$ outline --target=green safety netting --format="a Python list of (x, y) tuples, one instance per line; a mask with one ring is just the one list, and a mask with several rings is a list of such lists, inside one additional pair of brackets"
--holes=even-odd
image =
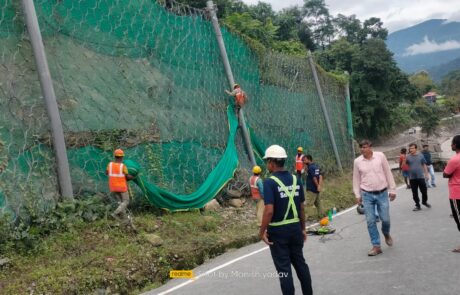
[(219, 162), (202, 185), (194, 192), (188, 195), (180, 195), (172, 193), (159, 187), (153, 183), (148, 183), (142, 173), (142, 167), (133, 161), (124, 161), (129, 168), (130, 173), (137, 176), (134, 181), (141, 189), (145, 196), (151, 203), (160, 208), (166, 208), (176, 210), (180, 209), (201, 208), (214, 197), (233, 176), (238, 164), (238, 157), (235, 144), (235, 137), (238, 125), (237, 119), (232, 107), (228, 107), (229, 131), (229, 135), (225, 152)]
[[(231, 126), (232, 119), (227, 110), (230, 100), (224, 93), (228, 83), (213, 30), (205, 11), (184, 6), (171, 1), (135, 0), (35, 0), (35, 4), (65, 134), (73, 188), (76, 195), (82, 196), (107, 191), (107, 178), (104, 173), (113, 150), (120, 147), (126, 150), (127, 157), (140, 172), (138, 193), (146, 196), (154, 205), (171, 209), (195, 208), (212, 198), (231, 177), (236, 165), (229, 151), (234, 146), (241, 168), (251, 168), (241, 136), (234, 136)], [(57, 177), (47, 114), (43, 102), (32, 51), (25, 27), (20, 1), (0, 0), (0, 106), (0, 189), (4, 207), (20, 213), (19, 208), (31, 202), (46, 211), (58, 198)], [(244, 109), (258, 163), (265, 147), (275, 143), (285, 147), (292, 163), (297, 145), (303, 146), (325, 170), (336, 170), (335, 157), (307, 59), (268, 52), (256, 54), (241, 38), (223, 28), (222, 33), (235, 78), (250, 97)], [(351, 167), (353, 159), (343, 84), (320, 70), (320, 80), (343, 167)]]

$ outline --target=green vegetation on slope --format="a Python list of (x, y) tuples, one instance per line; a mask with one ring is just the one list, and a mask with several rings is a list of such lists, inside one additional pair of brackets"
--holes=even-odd
[[(12, 261), (0, 271), (0, 289), (2, 294), (21, 294), (34, 292), (40, 294), (87, 294), (103, 288), (108, 293), (133, 294), (157, 287), (167, 281), (170, 269), (192, 269), (208, 259), (220, 254), (231, 248), (236, 248), (258, 241), (255, 213), (255, 205), (249, 198), (242, 208), (224, 208), (216, 212), (181, 212), (163, 215), (158, 212), (133, 212), (137, 233), (119, 223), (106, 217), (113, 208), (99, 197), (94, 197), (90, 204), (73, 206), (67, 203), (64, 208), (57, 208), (48, 220), (34, 221), (36, 226), (11, 234), (2, 222), (1, 231), (0, 256), (7, 257)], [(353, 205), (355, 201), (351, 191), (351, 174), (347, 173), (341, 176), (328, 174), (325, 179), (325, 189), (322, 195), (325, 210), (335, 207), (342, 209)], [(154, 246), (150, 243), (156, 239), (152, 234), (158, 236), (162, 241), (161, 246)], [(82, 215), (91, 208), (95, 209), (92, 214)], [(309, 207), (306, 212), (314, 212), (313, 208)]]

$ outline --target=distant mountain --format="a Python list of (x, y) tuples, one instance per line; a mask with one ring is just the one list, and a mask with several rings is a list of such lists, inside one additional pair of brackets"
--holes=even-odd
[(452, 61), (460, 57), (460, 22), (449, 22), (443, 19), (432, 19), (408, 28), (389, 34), (387, 41), (387, 46), (394, 54), (395, 59), (402, 70), (408, 73), (413, 73), (422, 70), (435, 71), (438, 79), (450, 71), (445, 66), (439, 67), (444, 64), (452, 65)]
[(460, 70), (460, 57), (459, 57), (444, 64), (433, 67), (432, 67), (427, 70), (434, 81), (439, 82), (442, 80), (443, 76), (444, 76), (450, 72), (456, 70)]

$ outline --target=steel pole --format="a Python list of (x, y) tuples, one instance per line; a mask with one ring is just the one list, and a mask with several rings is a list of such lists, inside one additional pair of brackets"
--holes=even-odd
[[(229, 61), (225, 46), (220, 28), (213, 1), (207, 1), (207, 9), (210, 14), (211, 20), (215, 33), (224, 67), (231, 90), (235, 83), (231, 67)], [(248, 131), (246, 128), (246, 125), (243, 110), (239, 109), (238, 116), (240, 127), (245, 145), (252, 165), (253, 166), (257, 165), (251, 143)]]
[(308, 51), (308, 58), (314, 78), (315, 83), (318, 94), (319, 97), (322, 110), (326, 123), (329, 135), (332, 145), (336, 160), (337, 165), (340, 171), (342, 172), (343, 170), (336, 143), (335, 140), (334, 134), (332, 129), (329, 117), (325, 103), (321, 87), (319, 81), (318, 76), (316, 71), (316, 67), (313, 60), (312, 56), (311, 51)]
[(61, 121), (51, 76), (48, 65), (44, 47), (33, 0), (22, 0), (22, 2), (27, 28), (32, 46), (43, 96), (50, 122), (51, 132), (57, 167), (58, 180), (61, 194), (64, 198), (73, 199), (73, 193), (64, 135)]
[(354, 158), (356, 154), (354, 142), (354, 134), (352, 122), (352, 121), (351, 101), (349, 87), (350, 83), (349, 79), (350, 79), (349, 73), (345, 70), (345, 74), (347, 77), (347, 82), (345, 88), (346, 103), (347, 117), (347, 125), (349, 134), (351, 138), (351, 144), (353, 155)]

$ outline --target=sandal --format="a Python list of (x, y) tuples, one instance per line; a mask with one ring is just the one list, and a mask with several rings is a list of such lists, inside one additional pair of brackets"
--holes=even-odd
[(380, 254), (383, 253), (380, 247), (375, 246), (368, 252), (368, 256), (375, 256)]

